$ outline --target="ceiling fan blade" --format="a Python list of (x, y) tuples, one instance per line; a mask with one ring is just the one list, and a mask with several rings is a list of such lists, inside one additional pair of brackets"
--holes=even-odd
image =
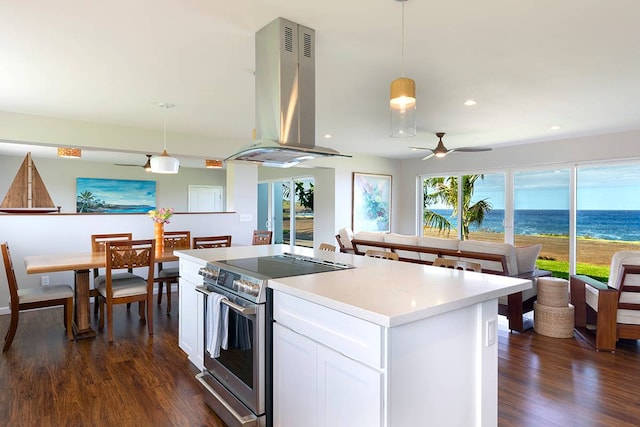
[(408, 147), (413, 151), (417, 151), (432, 150), (432, 149), (424, 147), (418, 147), (410, 146), (412, 147)]
[(146, 170), (150, 170), (151, 167), (150, 162), (152, 155), (148, 154), (146, 154), (146, 158), (147, 158), (146, 162), (144, 165), (136, 164), (124, 164), (118, 163), (114, 164), (115, 166), (134, 167), (141, 167), (145, 169)]
[(451, 150), (451, 151), (464, 152), (477, 152), (490, 151), (493, 149), (489, 147), (459, 147), (461, 148), (456, 148)]
[(422, 160), (426, 160), (430, 159), (430, 158), (435, 156), (435, 155), (432, 151), (432, 153), (423, 158)]

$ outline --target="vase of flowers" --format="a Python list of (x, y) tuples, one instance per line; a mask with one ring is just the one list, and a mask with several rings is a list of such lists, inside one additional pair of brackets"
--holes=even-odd
[(154, 233), (156, 245), (156, 253), (161, 254), (164, 252), (164, 224), (168, 224), (170, 219), (174, 212), (173, 208), (162, 208), (155, 210), (150, 210), (148, 213), (149, 217), (153, 220), (155, 229)]

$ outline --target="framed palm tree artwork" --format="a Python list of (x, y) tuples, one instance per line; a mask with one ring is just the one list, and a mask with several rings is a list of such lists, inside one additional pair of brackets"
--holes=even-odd
[(391, 201), (392, 179), (391, 175), (361, 173), (354, 172), (352, 178), (352, 230), (355, 232), (361, 231), (384, 232), (390, 232), (391, 212)]
[(146, 213), (156, 207), (156, 181), (89, 178), (76, 178), (76, 213)]

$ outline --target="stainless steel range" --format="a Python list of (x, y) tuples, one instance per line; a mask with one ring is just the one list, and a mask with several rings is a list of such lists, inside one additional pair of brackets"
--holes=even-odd
[(218, 261), (209, 263), (200, 270), (204, 285), (196, 289), (205, 295), (205, 338), (204, 371), (196, 376), (206, 389), (205, 398), (208, 404), (228, 426), (270, 426), (271, 384), (270, 380), (271, 352), (270, 327), (268, 309), (267, 283), (269, 279), (343, 270), (352, 266), (299, 255), (285, 253), (281, 255)]

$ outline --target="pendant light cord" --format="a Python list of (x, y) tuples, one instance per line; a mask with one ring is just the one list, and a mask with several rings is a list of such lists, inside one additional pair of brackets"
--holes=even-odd
[(163, 146), (163, 150), (166, 151), (166, 111), (168, 107), (165, 104), (163, 107), (164, 111), (163, 116), (163, 133), (164, 137)]
[(404, 38), (405, 18), (404, 7), (406, 0), (401, 0), (402, 2), (402, 10), (401, 31), (401, 73), (402, 77), (405, 77), (404, 70)]
[(160, 107), (164, 110), (163, 117), (163, 140), (164, 138), (163, 145), (163, 150), (166, 151), (166, 138), (167, 140), (166, 133), (166, 119), (167, 109), (175, 107), (173, 106), (175, 105), (168, 103), (162, 103), (157, 105)]

